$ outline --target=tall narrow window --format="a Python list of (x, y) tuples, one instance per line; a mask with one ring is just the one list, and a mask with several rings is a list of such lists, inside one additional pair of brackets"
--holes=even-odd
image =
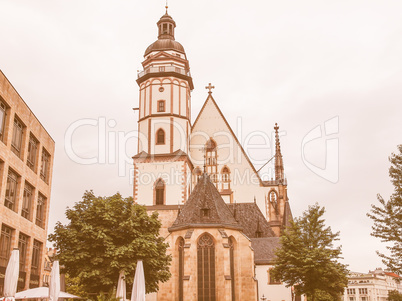
[(212, 182), (216, 183), (217, 181), (217, 176), (216, 178), (217, 170), (217, 147), (216, 143), (213, 139), (209, 139), (207, 143), (206, 144), (206, 152), (205, 157), (206, 163), (205, 161), (206, 169), (207, 173), (210, 175)]
[(29, 238), (27, 235), (20, 233), (19, 236), (19, 240), (18, 244), (19, 252), (20, 270), (20, 272), (24, 272), (25, 271), (26, 261), (27, 247)]
[(222, 170), (221, 172), (222, 180), (222, 189), (224, 189), (225, 190), (230, 189), (230, 172), (229, 168), (225, 166)]
[(0, 102), (0, 141), (6, 142), (4, 141), (5, 127), (6, 117), (7, 107), (3, 101), (1, 99)]
[(21, 155), (22, 138), (23, 134), (23, 126), (21, 122), (16, 118), (14, 120), (13, 134), (12, 138), (11, 147), (12, 150), (19, 158)]
[(157, 105), (158, 111), (159, 112), (165, 112), (165, 101), (163, 100), (159, 100), (158, 103), (158, 107)]
[(6, 267), (11, 254), (11, 248), (12, 236), (13, 230), (3, 224), (1, 229), (0, 246), (0, 266), (2, 267)]
[(31, 269), (31, 274), (35, 275), (39, 275), (40, 273), (40, 265), (41, 261), (40, 259), (41, 257), (42, 243), (34, 239), (32, 256)]
[(184, 291), (183, 287), (184, 275), (184, 239), (180, 237), (178, 245), (179, 259), (179, 267), (178, 265), (179, 273), (179, 301), (184, 301)]
[(18, 177), (13, 171), (9, 170), (7, 180), (5, 199), (4, 205), (10, 209), (15, 211), (17, 207), (16, 205), (17, 195), (17, 187)]
[(43, 147), (42, 149), (41, 166), (40, 175), (41, 179), (46, 183), (48, 183), (49, 179), (49, 173), (50, 159), (50, 155)]
[(159, 129), (157, 132), (156, 137), (156, 144), (160, 145), (165, 144), (165, 133), (163, 129)]
[(21, 215), (25, 218), (29, 220), (31, 220), (32, 209), (33, 187), (27, 183), (25, 183), (23, 198), (23, 203)]
[(46, 204), (46, 199), (42, 194), (38, 193), (37, 209), (36, 214), (36, 219), (35, 223), (40, 227), (44, 228)]
[(234, 253), (234, 242), (232, 237), (230, 237), (228, 241), (229, 245), (230, 255), (230, 267), (231, 285), (232, 301), (235, 301), (235, 275), (234, 258), (235, 258)]
[(163, 180), (162, 179), (158, 179), (155, 184), (155, 205), (164, 205), (165, 191), (165, 184)]
[(31, 133), (28, 147), (27, 166), (31, 168), (34, 172), (35, 171), (36, 159), (38, 147), (38, 142), (35, 137), (34, 138), (32, 134)]
[(198, 301), (216, 301), (215, 284), (215, 252), (214, 243), (212, 237), (208, 234), (203, 234), (200, 238), (198, 242), (197, 249), (197, 261), (198, 297)]

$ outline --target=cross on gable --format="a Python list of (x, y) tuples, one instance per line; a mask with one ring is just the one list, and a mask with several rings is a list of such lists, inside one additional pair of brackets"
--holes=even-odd
[(212, 93), (212, 89), (216, 88), (215, 87), (211, 85), (211, 83), (209, 83), (209, 85), (204, 88), (209, 89), (209, 92), (207, 93), (211, 94)]

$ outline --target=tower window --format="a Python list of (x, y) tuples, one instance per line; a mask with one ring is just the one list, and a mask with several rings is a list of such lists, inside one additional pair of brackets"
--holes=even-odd
[(165, 193), (165, 184), (163, 180), (162, 179), (158, 179), (155, 184), (155, 205), (164, 205)]
[(216, 301), (215, 284), (215, 253), (214, 242), (212, 238), (209, 234), (203, 234), (200, 238), (198, 242), (197, 249), (197, 270), (198, 278), (197, 276), (198, 286), (198, 301)]
[(157, 132), (156, 137), (156, 143), (157, 145), (161, 145), (165, 144), (165, 133), (163, 129), (159, 129)]
[(157, 105), (158, 111), (159, 112), (165, 112), (165, 101), (163, 100), (159, 100), (158, 103), (158, 107)]
[(179, 239), (178, 249), (179, 253), (179, 301), (183, 301), (184, 299), (184, 291), (183, 287), (184, 273), (184, 240), (181, 236)]
[(235, 256), (234, 251), (234, 241), (233, 237), (230, 237), (228, 241), (230, 253), (230, 267), (231, 285), (232, 301), (235, 301), (235, 273), (234, 260)]

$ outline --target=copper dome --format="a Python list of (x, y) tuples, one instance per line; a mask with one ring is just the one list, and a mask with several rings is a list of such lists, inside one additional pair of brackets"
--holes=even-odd
[(146, 56), (150, 53), (154, 51), (161, 51), (172, 50), (185, 54), (185, 51), (183, 46), (178, 42), (174, 40), (170, 39), (158, 39), (158, 40), (151, 44), (146, 50), (144, 56)]

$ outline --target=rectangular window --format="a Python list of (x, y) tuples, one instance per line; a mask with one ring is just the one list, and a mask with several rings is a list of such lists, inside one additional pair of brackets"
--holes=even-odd
[(38, 147), (38, 142), (35, 137), (34, 138), (32, 134), (30, 136), (28, 147), (27, 166), (31, 168), (34, 172), (35, 171), (36, 159)]
[(160, 72), (165, 72), (165, 67), (164, 66), (160, 66), (159, 69)]
[(16, 118), (14, 118), (13, 136), (12, 137), (11, 148), (14, 153), (19, 157), (21, 157), (22, 135), (23, 137), (23, 126), (21, 122)]
[(42, 243), (34, 239), (32, 256), (31, 269), (31, 274), (36, 275), (40, 275), (40, 264), (41, 260), (40, 259), (41, 257)]
[(35, 223), (40, 227), (44, 228), (45, 222), (45, 215), (46, 203), (46, 199), (42, 194), (38, 193), (38, 199), (37, 206), (36, 219)]
[(10, 209), (15, 211), (17, 209), (16, 202), (18, 177), (13, 171), (9, 170), (7, 180), (6, 190), (5, 199), (4, 205)]
[(3, 224), (1, 229), (0, 246), (0, 266), (5, 267), (7, 266), (11, 253), (11, 245), (12, 239), (13, 229), (12, 229), (8, 227)]
[(23, 198), (23, 203), (21, 215), (25, 218), (29, 220), (32, 220), (31, 216), (32, 212), (32, 206), (33, 192), (34, 190), (32, 186), (27, 183), (25, 183)]
[(162, 101), (158, 101), (158, 112), (165, 112), (165, 101), (161, 100)]
[(368, 288), (359, 288), (359, 294), (366, 294), (367, 295), (368, 294), (367, 289)]
[(4, 102), (0, 99), (0, 140), (4, 142), (5, 127), (6, 117), (7, 107)]
[(49, 177), (50, 156), (50, 155), (43, 147), (42, 151), (41, 164), (40, 176), (42, 180), (46, 183), (48, 183)]
[(19, 241), (18, 245), (19, 251), (20, 271), (20, 272), (24, 272), (25, 271), (26, 261), (27, 249), (29, 237), (27, 235), (20, 233), (19, 236)]
[(354, 288), (352, 289), (347, 289), (347, 294), (355, 294), (355, 289)]

